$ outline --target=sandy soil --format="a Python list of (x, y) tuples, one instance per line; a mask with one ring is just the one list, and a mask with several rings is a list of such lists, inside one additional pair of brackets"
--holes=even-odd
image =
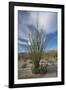
[(41, 77), (45, 78), (48, 77), (46, 78), (51, 77), (57, 77), (57, 64), (55, 63), (56, 64), (52, 64), (48, 65), (47, 69), (47, 73), (43, 74), (33, 74), (31, 70), (31, 68), (32, 64), (28, 62), (27, 66), (24, 68), (20, 66), (21, 64), (22, 63), (22, 65), (25, 63), (19, 61), (19, 63), (18, 67), (19, 65), (18, 70), (18, 79), (32, 78), (43, 78)]

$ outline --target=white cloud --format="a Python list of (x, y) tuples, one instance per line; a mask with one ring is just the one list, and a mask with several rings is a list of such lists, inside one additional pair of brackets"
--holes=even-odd
[(30, 16), (29, 20), (30, 24), (32, 24), (36, 25), (37, 19), (38, 17), (38, 24), (39, 28), (43, 28), (44, 29), (46, 33), (52, 33), (56, 31), (57, 29), (57, 13), (53, 12), (37, 12), (39, 13), (35, 12), (30, 12)]

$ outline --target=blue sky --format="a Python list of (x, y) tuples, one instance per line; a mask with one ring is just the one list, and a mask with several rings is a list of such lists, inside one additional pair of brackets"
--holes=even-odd
[(32, 26), (36, 27), (37, 25), (37, 21), (38, 23), (38, 27), (40, 31), (41, 29), (45, 31), (43, 32), (45, 32), (48, 39), (48, 43), (46, 49), (46, 50), (50, 50), (53, 49), (51, 50), (57, 49), (57, 13), (55, 12), (50, 12), (42, 11), (44, 12), (38, 11), (40, 12), (34, 11), (26, 11), (18, 10), (18, 52), (27, 52), (28, 51), (27, 47), (28, 48), (26, 43), (28, 39), (28, 34), (29, 32), (33, 32), (34, 30), (35, 29), (31, 27), (31, 28), (28, 27)]

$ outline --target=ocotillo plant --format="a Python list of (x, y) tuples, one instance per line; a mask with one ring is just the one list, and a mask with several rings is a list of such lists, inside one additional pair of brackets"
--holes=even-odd
[(29, 49), (30, 57), (32, 61), (35, 68), (38, 68), (39, 67), (39, 63), (41, 59), (44, 48), (44, 43), (46, 38), (43, 31), (42, 30), (38, 31), (38, 29), (36, 32), (36, 30), (30, 34), (29, 37), (29, 44), (30, 42)]

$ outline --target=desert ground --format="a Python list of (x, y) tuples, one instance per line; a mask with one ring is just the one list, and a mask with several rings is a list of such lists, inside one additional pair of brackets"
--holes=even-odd
[(18, 60), (18, 79), (23, 79), (27, 78), (25, 79), (32, 78), (43, 78), (41, 77), (46, 78), (52, 77), (50, 78), (54, 77), (57, 77), (57, 62), (55, 61), (54, 63), (48, 62), (47, 69), (47, 73), (43, 74), (36, 74), (32, 73), (31, 67), (32, 69), (32, 64), (31, 60), (28, 60), (25, 62), (21, 59), (22, 60)]

